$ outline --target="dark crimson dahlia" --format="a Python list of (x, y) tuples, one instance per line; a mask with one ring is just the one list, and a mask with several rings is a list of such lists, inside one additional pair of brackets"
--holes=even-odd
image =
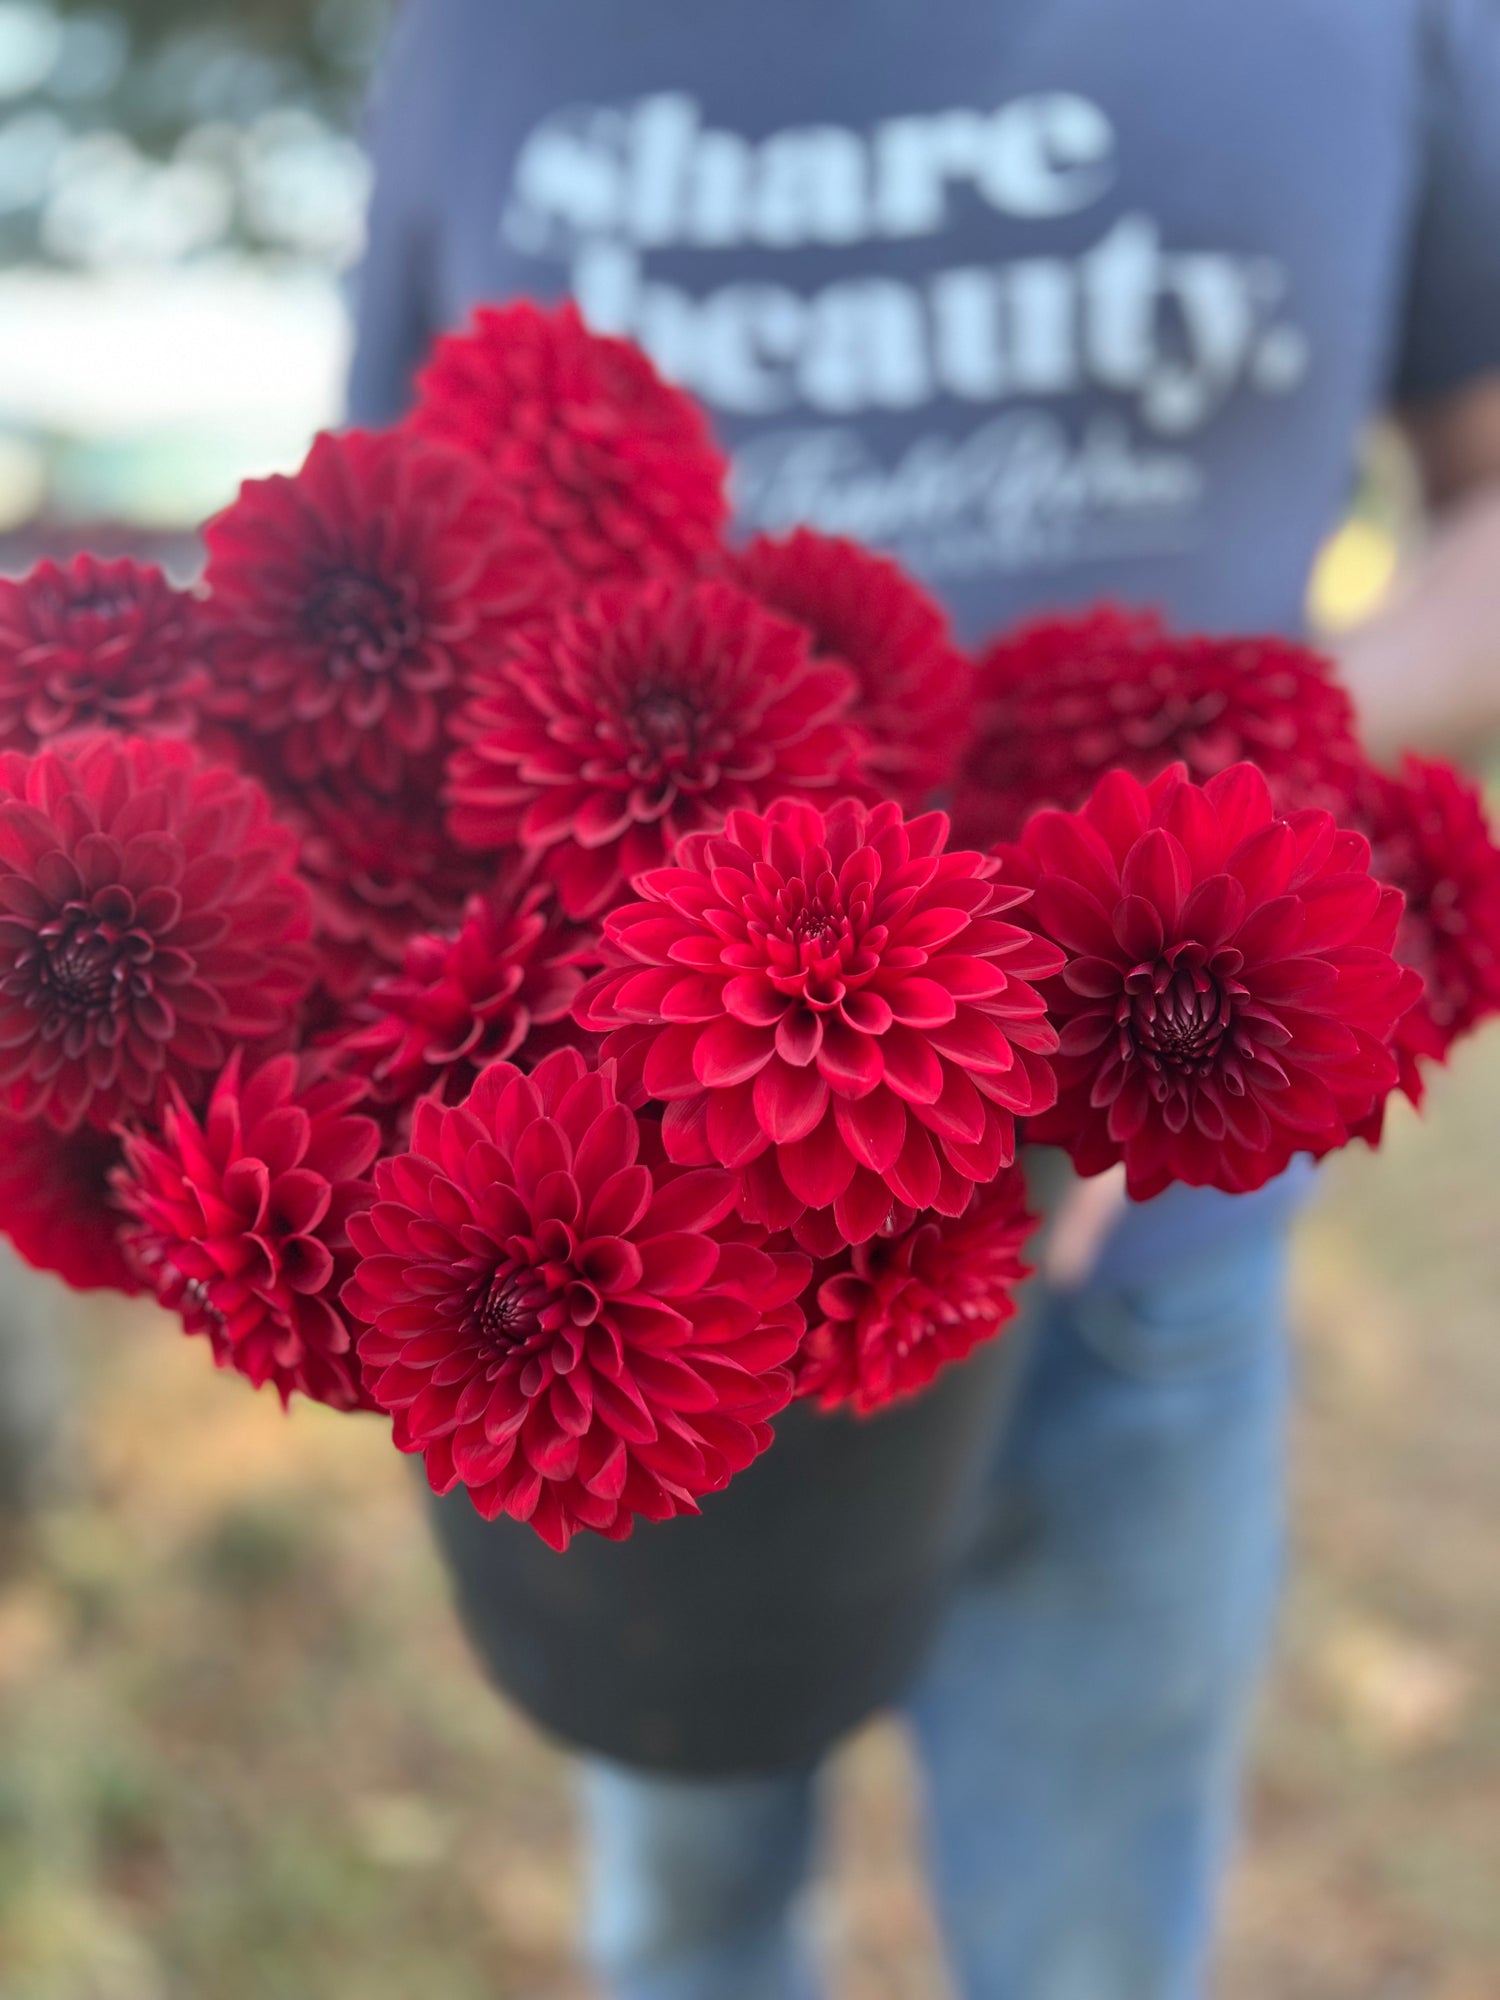
[(994, 642), (979, 660), (972, 733), (960, 763), (953, 808), (955, 836), (980, 847), (1015, 838), (1031, 812), (1042, 806), (1076, 810), (1106, 771), (1121, 767), (1144, 782), (1181, 760), (1199, 784), (1238, 761), (1258, 764), (1283, 810), (1314, 805), (1335, 811), (1348, 795), (1361, 761), (1351, 705), (1327, 659), (1278, 637), (1213, 637), (1171, 633), (1156, 615), (1101, 607), (1081, 616), (1040, 620)]
[(589, 332), (572, 303), (550, 310), (522, 303), (477, 311), (467, 330), (440, 339), (418, 382), (418, 405), (411, 421), (421, 433), (462, 447), (486, 461), (575, 576), (597, 579), (692, 567), (714, 550), (726, 520), (725, 465), (694, 402), (663, 382), (647, 358), (629, 343)]
[(956, 1218), (898, 1210), (886, 1230), (815, 1268), (815, 1302), (808, 1305), (809, 1330), (797, 1361), (797, 1392), (826, 1410), (845, 1405), (865, 1416), (926, 1387), (943, 1367), (962, 1359), (1015, 1316), (1017, 1287), (1029, 1273), (1021, 1252), (1037, 1221), (1027, 1210), (1024, 1173), (1014, 1166), (974, 1192), (964, 1213)]
[(423, 932), (452, 929), (460, 923), (468, 899), (494, 871), (490, 865), (453, 847), (445, 830), (439, 796), (439, 769), (431, 765), (411, 775), (405, 791), (389, 799), (372, 794), (349, 776), (307, 788), (282, 814), (301, 834), (301, 868), (312, 893), (316, 920), (321, 981), (337, 1000), (362, 997), (375, 979), (401, 966), (409, 940)]
[(410, 1152), (379, 1164), (376, 1203), (351, 1226), (361, 1260), (343, 1299), (367, 1328), (358, 1350), (376, 1400), (394, 1414), (397, 1445), (422, 1456), (434, 1491), (464, 1485), (482, 1516), (513, 1515), (561, 1550), (581, 1527), (621, 1540), (637, 1516), (655, 1520), (697, 1511), (697, 1496), (717, 1490), (771, 1443), (769, 1420), (791, 1397), (790, 1362), (804, 1329), (796, 1300), (809, 1275), (806, 1257), (756, 1248), (728, 1227), (736, 1180), (723, 1170), (681, 1171), (664, 1161), (655, 1131), (616, 1100), (612, 1069), (591, 1070), (578, 1050), (561, 1049), (526, 1076), (503, 1062), (486, 1068), (464, 1106), (417, 1103)]
[(728, 584), (654, 579), (597, 590), (578, 611), (517, 640), (454, 725), (466, 744), (450, 762), (450, 823), (456, 839), (475, 849), (522, 848), (557, 885), (563, 907), (574, 918), (593, 916), (618, 897), (631, 875), (660, 864), (678, 838), (740, 806), (763, 806), (782, 793), (851, 791), (861, 788), (866, 741), (850, 718), (856, 683), (846, 666), (812, 656), (803, 633)]
[(579, 957), (584, 934), (558, 919), (551, 889), (536, 884), (511, 894), (472, 898), (457, 933), (425, 933), (408, 941), (401, 973), (378, 979), (349, 1028), (336, 1040), (340, 1060), (369, 1078), (373, 1093), (381, 1103), (406, 1106), (430, 1092), (449, 1104), (464, 1099), (487, 1063), (512, 1057), (526, 1046), (528, 1064), (545, 1051), (538, 1031), (566, 1022), (583, 978)]
[(193, 736), (208, 682), (198, 607), (190, 596), (172, 587), (159, 569), (126, 560), (107, 562), (82, 553), (64, 567), (45, 560), (19, 581), (0, 578), (0, 748), (31, 752), (80, 732), (109, 729), (134, 735)]
[(421, 766), (444, 753), (444, 721), (502, 628), (537, 611), (562, 580), (546, 546), (470, 457), (404, 433), (320, 435), (298, 474), (245, 482), (236, 501), (204, 528), (217, 714), (246, 741), (247, 752), (273, 787), (295, 793), (330, 776), (350, 779), (378, 795), (398, 795)]
[(809, 632), (815, 656), (837, 658), (852, 670), (859, 688), (853, 715), (870, 739), (868, 762), (871, 780), (910, 811), (919, 810), (951, 776), (955, 756), (971, 720), (973, 668), (951, 639), (946, 617), (936, 602), (892, 561), (844, 539), (799, 528), (784, 538), (758, 537), (734, 558), (733, 573), (744, 588), (772, 609), (799, 623)]
[(121, 1156), (117, 1138), (86, 1126), (65, 1135), (43, 1121), (0, 1119), (0, 1226), (24, 1260), (37, 1269), (55, 1272), (74, 1290), (112, 1289), (131, 1294), (140, 1286), (122, 1253), (118, 1235), (124, 1218), (110, 1197), (110, 1175)]
[(1033, 981), (1060, 968), (1062, 952), (1007, 918), (1028, 892), (999, 878), (998, 864), (971, 852), (944, 852), (948, 821), (936, 812), (905, 823), (894, 802), (870, 808), (846, 798), (824, 813), (804, 801), (780, 800), (764, 814), (732, 812), (722, 833), (689, 834), (668, 866), (637, 877), (638, 900), (606, 918), (606, 968), (587, 985), (575, 1011), (583, 1026), (603, 1032), (631, 1087), (667, 1106), (662, 1132), (669, 1156), (686, 1164), (717, 1163), (742, 1173), (744, 1216), (774, 1230), (827, 1208), (845, 1242), (862, 1243), (886, 1227), (895, 1203), (960, 1215), (976, 1182), (987, 1182), (1014, 1158), (1014, 1119), (1047, 1107), (1055, 1094), (1048, 1057), (1057, 1041)]
[(101, 1128), (158, 1104), (165, 1085), (174, 1081), (191, 1101), (201, 1096), (237, 1041), (255, 1044), (280, 1033), (313, 980), (310, 898), (295, 873), (296, 839), (272, 819), (262, 788), (228, 769), (201, 765), (187, 745), (171, 740), (101, 736), (81, 741), (67, 753), (0, 756), (0, 1097), (14, 1118), (42, 1117), (66, 1132), (86, 1122)]
[(339, 1409), (369, 1408), (338, 1291), (354, 1267), (348, 1233), (351, 1216), (373, 1197), (367, 1176), (379, 1145), (379, 1127), (361, 1111), (365, 1093), (360, 1080), (320, 1075), (312, 1064), (284, 1054), (249, 1070), (235, 1051), (200, 1116), (175, 1091), (156, 1131), (125, 1134), (124, 1163), (115, 1176), (116, 1198), (128, 1216), (124, 1243), (134, 1266), (166, 1307), (180, 1314), (187, 1332), (207, 1335), (217, 1363), (245, 1375), (256, 1388), (271, 1382), (285, 1406), (294, 1391)]
[(1402, 1087), (1414, 1103), (1422, 1100), (1419, 1058), (1442, 1061), (1454, 1042), (1500, 1009), (1500, 850), (1492, 839), (1480, 789), (1450, 765), (1407, 756), (1397, 777), (1369, 769), (1359, 792), (1355, 818), (1372, 843), (1372, 874), (1403, 892), (1405, 905), (1396, 941), (1396, 955), (1423, 977), (1423, 995), (1399, 1023), (1394, 1046), (1402, 1069)]
[(1145, 1200), (1175, 1180), (1247, 1193), (1283, 1170), (1299, 1151), (1320, 1154), (1343, 1144), (1398, 1080), (1389, 1042), (1421, 983), (1392, 956), (1402, 899), (1370, 877), (1368, 842), (1315, 808), (1280, 817), (1264, 778), (1253, 766), (1239, 764), (1198, 788), (1176, 766), (1145, 787), (1123, 770), (1105, 777), (1081, 813), (1040, 812), (1005, 861), (1035, 884), (1025, 915), (1069, 955), (1063, 971), (1042, 988), (1060, 1033), (1057, 1104), (1029, 1124), (1028, 1137), (1065, 1146), (1086, 1175), (1124, 1160), (1130, 1194)]

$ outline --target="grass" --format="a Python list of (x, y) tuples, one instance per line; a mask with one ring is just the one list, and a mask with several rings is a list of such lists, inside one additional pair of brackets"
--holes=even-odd
[[(576, 1896), (565, 1767), (487, 1693), (462, 1651), (407, 1470), (373, 1424), (256, 1399), (147, 1312), (64, 1302), (60, 1332), (76, 1393), (69, 1483), (0, 1581), (0, 1991), (7, 2000), (401, 2000), (579, 2000), (566, 1960)], [(1397, 1113), (1385, 1153), (1342, 1158), (1302, 1236), (1297, 1278), (1303, 1380), (1295, 1454), (1299, 1543), (1281, 1657), (1261, 1736), (1246, 1852), (1229, 1900), (1223, 2000), (1484, 2000), (1500, 1991), (1500, 1451), (1500, 1228), (1496, 1228), (1500, 1036), (1463, 1051), (1421, 1121)], [(876, 1728), (845, 1753), (839, 1772), (826, 1922), (844, 2000), (934, 2000), (941, 1987), (916, 1869), (904, 1752), (893, 1730)]]

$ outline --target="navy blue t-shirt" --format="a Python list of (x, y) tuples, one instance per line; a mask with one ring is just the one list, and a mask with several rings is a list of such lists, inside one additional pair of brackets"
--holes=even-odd
[[(482, 301), (574, 294), (595, 326), (634, 337), (704, 402), (734, 459), (736, 512), (747, 530), (807, 522), (889, 548), (935, 588), (971, 641), (1038, 609), (1113, 597), (1158, 607), (1200, 629), (1299, 630), (1312, 557), (1345, 506), (1366, 420), (1392, 402), (1440, 395), (1500, 365), (1500, 0), (405, 0), (372, 118), (377, 174), (350, 392), (351, 416), (376, 423), (398, 413), (427, 342)], [(1307, 1178), (1297, 1170), (1251, 1198), (1174, 1188), (1113, 1234), (1100, 1275), (1122, 1284), (1294, 1208)]]
[(377, 421), (397, 411), (426, 340), (483, 300), (573, 293), (599, 328), (634, 336), (705, 403), (734, 458), (737, 511), (750, 528), (806, 521), (890, 548), (939, 591), (970, 638), (1037, 607), (1122, 596), (1207, 628), (1298, 628), (1311, 557), (1346, 501), (1361, 427), (1384, 404), (1444, 392), (1500, 362), (1500, 3), (1480, 0), (406, 0), (389, 51), (372, 121), (377, 171), (351, 395), (354, 416)]

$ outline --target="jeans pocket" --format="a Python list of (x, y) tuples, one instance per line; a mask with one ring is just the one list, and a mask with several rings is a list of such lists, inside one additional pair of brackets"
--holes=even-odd
[(1263, 1343), (1275, 1338), (1284, 1321), (1285, 1241), (1280, 1230), (1247, 1243), (1226, 1246), (1212, 1257), (1197, 1256), (1186, 1262), (1168, 1262), (1149, 1278), (1121, 1286), (1084, 1289), (1068, 1302), (1080, 1338), (1099, 1359), (1123, 1374), (1153, 1380), (1187, 1378), (1233, 1367), (1260, 1352)]

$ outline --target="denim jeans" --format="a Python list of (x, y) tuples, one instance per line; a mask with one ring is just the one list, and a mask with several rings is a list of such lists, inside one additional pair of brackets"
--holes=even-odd
[[(1019, 1405), (997, 1454), (988, 1519), (966, 1580), (907, 1712), (925, 1780), (931, 1885), (955, 1983), (964, 2000), (1197, 2000), (1204, 1992), (1216, 1892), (1232, 1836), (1244, 1730), (1274, 1610), (1282, 1547), (1282, 1436), (1288, 1372), (1283, 1324), (1286, 1226), (1298, 1192), (1291, 1183), (1240, 1203), (1177, 1189), (1116, 1234), (1087, 1287), (1066, 1295), (1034, 1291), (1027, 1311), (1029, 1351)], [(725, 1782), (676, 1781), (592, 1760), (581, 1773), (589, 1873), (587, 1942), (590, 1960), (612, 2000), (811, 2000), (821, 1989), (803, 1937), (802, 1899), (816, 1844), (817, 1771)]]

